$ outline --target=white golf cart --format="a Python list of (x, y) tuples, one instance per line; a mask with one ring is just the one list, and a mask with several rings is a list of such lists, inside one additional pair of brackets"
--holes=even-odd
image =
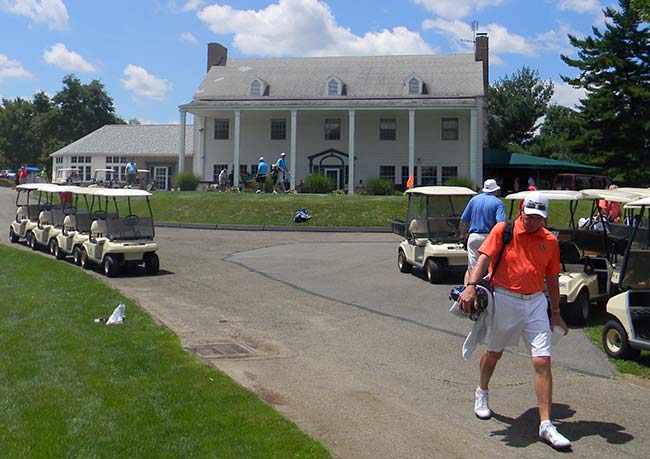
[[(136, 266), (143, 263), (147, 274), (156, 274), (159, 269), (159, 259), (156, 253), (158, 247), (154, 239), (155, 234), (153, 218), (149, 198), (151, 194), (143, 190), (131, 189), (88, 188), (77, 191), (81, 194), (88, 195), (91, 199), (91, 221), (89, 238), (84, 241), (75, 256), (79, 258), (80, 265), (87, 270), (93, 264), (102, 266), (105, 274), (110, 277), (116, 276), (122, 267)], [(141, 216), (136, 215), (136, 210)]]
[(82, 180), (77, 168), (59, 168), (56, 170), (56, 174), (53, 179), (53, 183), (60, 185), (81, 185)]
[(454, 186), (426, 186), (409, 189), (405, 193), (408, 197), (408, 206), (405, 222), (394, 222), (392, 231), (406, 238), (399, 244), (397, 260), (400, 273), (410, 273), (413, 267), (426, 269), (427, 280), (432, 283), (440, 283), (449, 273), (464, 273), (467, 267), (467, 252), (460, 241), (460, 216), (468, 202), (476, 193), (469, 188)]
[(39, 211), (37, 201), (32, 194), (37, 190), (40, 184), (35, 183), (16, 185), (17, 196), (16, 194), (16, 217), (11, 223), (9, 229), (9, 240), (13, 243), (17, 243), (22, 239), (26, 239), (28, 234), (38, 225), (38, 215)]
[(93, 175), (90, 187), (97, 187), (116, 188), (120, 187), (121, 183), (119, 179), (119, 173), (113, 169), (95, 169)]
[(27, 245), (36, 251), (39, 247), (46, 247), (53, 255), (57, 237), (61, 232), (63, 227), (64, 215), (64, 208), (70, 204), (67, 198), (77, 187), (73, 186), (61, 186), (49, 183), (43, 183), (37, 188), (38, 200), (37, 204), (39, 211), (37, 226), (30, 231), (27, 236)]
[(616, 358), (633, 359), (639, 357), (641, 350), (650, 350), (650, 229), (649, 224), (650, 196), (625, 204), (626, 213), (631, 216), (629, 229), (629, 242), (622, 266), (619, 286), (622, 292), (609, 299), (606, 308), (609, 318), (604, 327), (602, 337), (604, 350), (610, 356)]
[(90, 212), (90, 206), (87, 199), (87, 195), (79, 193), (80, 188), (69, 186), (61, 195), (62, 208), (64, 216), (62, 228), (54, 240), (50, 244), (50, 251), (57, 259), (62, 260), (67, 256), (72, 255), (76, 264), (80, 266), (82, 244), (89, 238), (91, 217)]

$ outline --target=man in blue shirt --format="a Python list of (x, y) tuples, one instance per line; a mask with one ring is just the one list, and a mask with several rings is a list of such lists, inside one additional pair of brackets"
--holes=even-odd
[(501, 200), (496, 196), (500, 189), (497, 183), (494, 179), (486, 179), (481, 194), (474, 196), (468, 203), (461, 216), (460, 226), (461, 240), (466, 242), (468, 254), (468, 267), (465, 276), (465, 282), (466, 282), (480, 255), (478, 249), (481, 245), (497, 222), (506, 221), (504, 206)]
[(125, 169), (125, 173), (127, 181), (127, 185), (130, 187), (135, 183), (137, 174), (137, 165), (133, 158), (130, 158), (129, 162), (127, 164)]
[(281, 181), (280, 179), (274, 183), (274, 187), (273, 192), (277, 194), (277, 184), (280, 183), (282, 187), (282, 189), (286, 194), (285, 180), (286, 182), (286, 175), (285, 175), (288, 171), (286, 164), (285, 158), (286, 154), (284, 152), (280, 154), (280, 158), (276, 161), (276, 165), (278, 172), (282, 173)]
[(264, 193), (264, 187), (268, 170), (268, 165), (264, 162), (264, 157), (260, 157), (259, 160), (256, 180), (258, 184), (258, 189), (255, 193)]

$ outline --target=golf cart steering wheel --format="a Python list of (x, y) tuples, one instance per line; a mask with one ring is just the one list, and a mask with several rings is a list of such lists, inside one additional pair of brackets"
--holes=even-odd
[(128, 214), (123, 220), (125, 225), (129, 226), (133, 226), (137, 225), (139, 221), (139, 217), (138, 216), (133, 214)]
[(95, 211), (97, 212), (93, 212), (91, 219), (94, 220), (105, 220), (107, 216), (106, 212), (104, 211)]

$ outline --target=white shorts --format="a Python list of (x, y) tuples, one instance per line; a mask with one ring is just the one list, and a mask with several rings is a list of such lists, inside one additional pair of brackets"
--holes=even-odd
[(473, 269), (477, 262), (480, 255), (478, 251), (479, 248), (485, 240), (489, 234), (474, 233), (470, 233), (468, 237), (467, 245), (468, 257), (468, 269)]
[(546, 297), (542, 292), (529, 299), (516, 298), (495, 290), (494, 296), (495, 306), (494, 311), (487, 335), (488, 351), (497, 352), (503, 351), (507, 347), (517, 347), (521, 336), (531, 357), (540, 357), (551, 356), (551, 336), (550, 325), (547, 310), (548, 306)]

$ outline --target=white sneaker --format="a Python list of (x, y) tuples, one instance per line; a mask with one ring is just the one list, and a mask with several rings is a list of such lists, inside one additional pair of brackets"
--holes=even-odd
[(259, 190), (256, 190), (256, 193), (260, 193), (263, 191)]
[(478, 418), (486, 420), (492, 418), (492, 413), (489, 407), (489, 395), (488, 391), (483, 391), (478, 387), (475, 392), (475, 405), (474, 410), (475, 414)]
[(558, 432), (557, 428), (549, 421), (544, 423), (540, 424), (539, 432), (539, 436), (541, 440), (547, 443), (554, 448), (562, 450), (571, 448), (571, 443), (568, 439)]
[(274, 189), (273, 194), (277, 194), (277, 190), (276, 192)]

